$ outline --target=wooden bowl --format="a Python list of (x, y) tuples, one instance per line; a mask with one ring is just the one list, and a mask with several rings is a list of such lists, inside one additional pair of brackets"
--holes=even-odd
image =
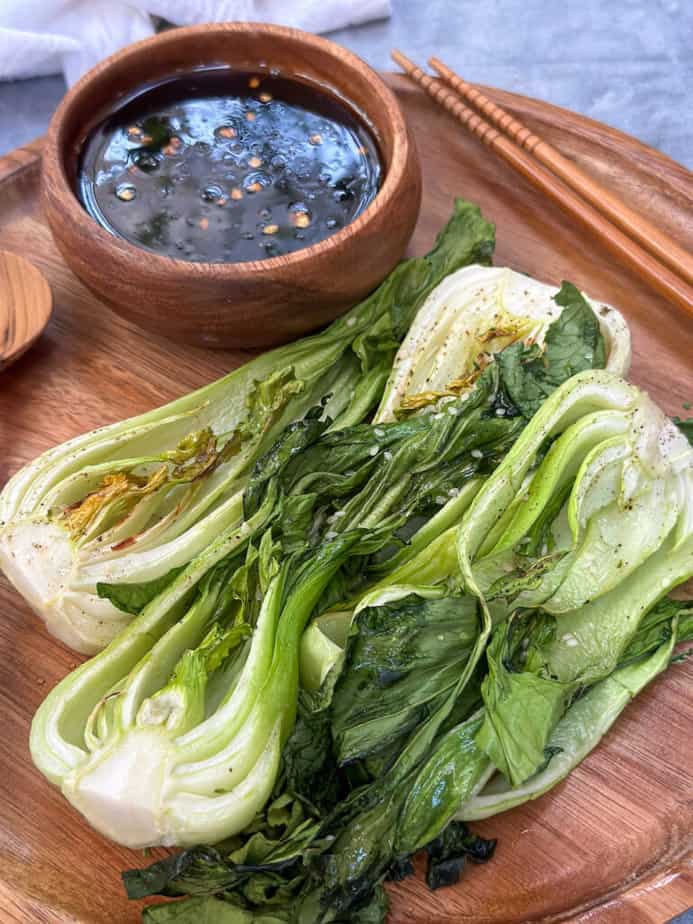
[[(68, 92), (51, 121), (43, 154), (42, 181), (44, 209), (56, 243), (69, 266), (87, 287), (120, 314), (153, 333), (191, 343), (210, 346), (266, 346), (284, 342), (327, 323), (373, 290), (401, 258), (416, 222), (421, 201), (421, 177), (415, 147), (397, 100), (378, 75), (359, 58), (328, 40), (290, 28), (246, 23), (228, 23), (197, 26), (168, 31), (119, 51), (90, 71)], [(244, 71), (267, 72), (269, 68), (310, 81), (350, 105), (370, 129), (379, 148), (383, 169), (382, 185), (375, 199), (351, 224), (321, 242), (293, 253), (255, 262), (220, 264), (182, 261), (148, 252), (104, 230), (83, 208), (74, 190), (79, 152), (89, 131), (122, 99), (133, 94), (140, 86), (194, 67), (225, 64)]]

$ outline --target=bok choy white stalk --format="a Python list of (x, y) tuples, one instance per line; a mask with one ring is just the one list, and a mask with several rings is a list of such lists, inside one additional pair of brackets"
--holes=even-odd
[[(623, 316), (614, 308), (594, 301), (570, 285), (552, 286), (507, 268), (477, 266), (465, 267), (451, 274), (436, 287), (417, 314), (396, 356), (388, 383), (376, 416), (379, 421), (390, 419), (402, 408), (413, 409), (428, 405), (448, 396), (462, 394), (470, 389), (483, 369), (508, 347), (519, 342), (543, 348), (548, 330), (564, 311), (584, 301), (595, 313), (604, 342), (604, 363), (593, 362), (574, 350), (584, 344), (582, 326), (590, 316), (578, 312), (572, 330), (560, 329), (560, 337), (564, 351), (563, 364), (558, 366), (561, 382), (567, 378), (565, 364), (575, 362), (575, 369), (603, 366), (618, 375), (627, 376), (631, 355), (630, 333)], [(539, 394), (545, 397), (552, 390), (549, 386), (521, 396), (522, 410), (526, 411)], [(539, 407), (536, 402), (528, 416)]]

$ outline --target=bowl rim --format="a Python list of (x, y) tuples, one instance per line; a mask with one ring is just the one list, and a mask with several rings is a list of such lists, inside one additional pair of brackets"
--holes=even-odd
[[(132, 43), (104, 59), (88, 71), (68, 90), (51, 119), (45, 142), (42, 163), (44, 177), (49, 174), (65, 212), (64, 217), (80, 226), (106, 250), (136, 260), (146, 259), (152, 270), (192, 277), (212, 274), (234, 280), (256, 277), (337, 254), (341, 247), (367, 228), (381, 212), (391, 205), (406, 173), (413, 144), (403, 112), (394, 94), (375, 70), (357, 55), (337, 43), (318, 35), (290, 27), (256, 22), (219, 22), (174, 28)], [(327, 53), (339, 64), (359, 73), (366, 78), (381, 100), (392, 131), (393, 143), (391, 154), (387, 162), (382, 151), (384, 179), (374, 198), (358, 216), (337, 232), (310, 246), (285, 254), (251, 261), (229, 262), (187, 261), (148, 250), (104, 229), (84, 208), (67, 176), (66, 167), (64, 128), (65, 122), (87, 88), (109, 71), (112, 66), (137, 56), (154, 45), (174, 44), (213, 32), (226, 33), (260, 32), (277, 38), (290, 40)], [(368, 111), (356, 106), (346, 93), (341, 98), (373, 129), (373, 122)]]

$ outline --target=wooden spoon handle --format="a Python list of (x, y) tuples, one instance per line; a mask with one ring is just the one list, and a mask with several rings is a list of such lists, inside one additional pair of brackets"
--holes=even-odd
[(11, 253), (0, 251), (0, 370), (4, 369), (21, 356), (33, 343), (45, 328), (52, 310), (52, 297), (49, 285), (42, 272), (24, 258)]

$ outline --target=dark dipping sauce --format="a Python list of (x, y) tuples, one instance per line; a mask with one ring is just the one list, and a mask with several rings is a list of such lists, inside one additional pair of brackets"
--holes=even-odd
[(286, 254), (316, 244), (350, 223), (371, 203), (379, 188), (381, 169), (377, 150), (370, 134), (346, 106), (310, 85), (277, 75), (240, 73), (224, 68), (212, 68), (179, 75), (146, 89), (108, 116), (89, 136), (81, 152), (77, 180), (77, 192), (87, 211), (106, 229), (143, 248), (178, 259), (209, 262), (245, 262)]

